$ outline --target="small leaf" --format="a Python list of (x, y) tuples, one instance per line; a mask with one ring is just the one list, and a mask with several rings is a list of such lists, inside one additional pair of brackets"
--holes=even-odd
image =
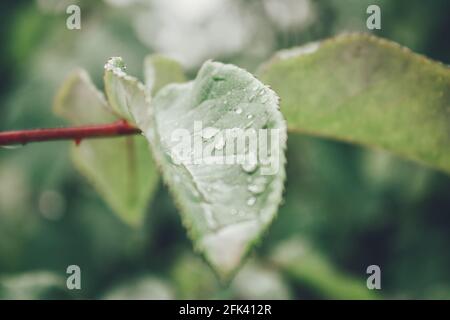
[(145, 116), (140, 112), (147, 112), (150, 96), (146, 91), (147, 90), (139, 80), (125, 73), (126, 67), (121, 57), (112, 57), (105, 65), (105, 73), (104, 75), (105, 91), (108, 101), (111, 107), (118, 116), (135, 123), (141, 118)]
[(164, 280), (151, 275), (141, 275), (137, 277), (126, 279), (125, 281), (115, 285), (115, 286), (107, 291), (101, 298), (103, 300), (171, 300), (175, 299), (174, 291), (171, 285)]
[(287, 120), (289, 130), (384, 148), (395, 153), (445, 171), (450, 172), (450, 69), (446, 66), (413, 53), (397, 44), (368, 35), (352, 34), (290, 50), (282, 51), (260, 70), (261, 79), (271, 85), (281, 97), (281, 109)]
[[(285, 175), (284, 165), (285, 161), (286, 129), (285, 123), (278, 109), (278, 98), (273, 91), (269, 89), (247, 72), (234, 66), (213, 62), (205, 62), (194, 81), (183, 84), (172, 84), (161, 89), (152, 101), (152, 114), (148, 114), (148, 125), (140, 127), (152, 144), (155, 157), (162, 170), (163, 176), (180, 209), (183, 221), (188, 229), (195, 246), (224, 280), (236, 270), (254, 242), (258, 240), (275, 216), (281, 197)], [(227, 141), (221, 140), (223, 131), (231, 128), (250, 129), (273, 129), (279, 133), (278, 140), (271, 140), (274, 150), (273, 158), (279, 165), (278, 171), (272, 175), (260, 175), (264, 170), (262, 165), (249, 167), (243, 164), (207, 164), (202, 161), (206, 156), (215, 157), (219, 153), (211, 149), (226, 150)], [(210, 149), (206, 155), (195, 153), (191, 163), (174, 161), (172, 150), (177, 145), (171, 138), (176, 129), (186, 130), (188, 139), (199, 142), (203, 150)], [(202, 121), (202, 126), (210, 130), (194, 131), (195, 121)], [(233, 149), (233, 155), (242, 155), (246, 151)]]
[[(149, 201), (157, 185), (158, 176), (151, 157), (146, 139), (140, 135), (107, 139), (91, 139), (82, 141), (80, 145), (72, 147), (72, 158), (77, 169), (90, 180), (108, 204), (125, 221), (136, 226), (143, 218)], [(80, 70), (71, 74), (64, 83), (59, 92), (55, 101), (55, 112), (75, 125), (110, 123), (118, 119), (112, 112), (102, 94), (95, 88), (86, 72)]]
[(156, 54), (147, 56), (144, 61), (145, 81), (146, 86), (152, 90), (152, 94), (156, 93), (163, 87), (168, 84), (173, 83), (182, 83), (186, 81), (186, 77), (184, 73), (181, 65), (176, 61), (167, 57), (160, 55)]

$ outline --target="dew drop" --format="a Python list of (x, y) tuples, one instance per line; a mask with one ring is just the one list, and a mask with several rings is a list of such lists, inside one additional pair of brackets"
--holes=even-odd
[(249, 153), (247, 159), (245, 159), (245, 161), (241, 166), (244, 171), (248, 173), (252, 173), (253, 172), (257, 169), (258, 165), (257, 162), (256, 155), (252, 153)]
[(265, 188), (266, 187), (262, 184), (251, 184), (248, 186), (248, 190), (254, 194), (259, 194), (263, 192)]
[(262, 102), (263, 104), (267, 102), (268, 100), (268, 96), (264, 96), (261, 100), (261, 104)]
[(241, 165), (241, 166), (244, 171), (248, 173), (250, 173), (254, 172), (257, 168), (258, 167), (257, 163), (253, 162), (247, 162)]
[(234, 111), (238, 114), (241, 114), (242, 113), (242, 109), (240, 108), (238, 108)]
[(256, 198), (254, 197), (250, 197), (247, 201), (247, 205), (249, 206), (253, 206), (256, 202)]
[(252, 119), (253, 117), (253, 115), (249, 114), (247, 115), (247, 119)]
[(214, 146), (216, 150), (222, 150), (224, 148), (225, 144), (225, 138), (224, 140), (223, 136), (219, 136), (221, 137), (218, 137)]

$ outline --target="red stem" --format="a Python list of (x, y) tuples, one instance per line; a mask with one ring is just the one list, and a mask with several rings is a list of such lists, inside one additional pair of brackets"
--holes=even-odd
[(112, 137), (137, 134), (142, 133), (139, 129), (132, 126), (124, 120), (120, 120), (110, 124), (83, 126), (78, 127), (62, 128), (37, 129), (29, 130), (23, 130), (0, 132), (0, 146), (5, 145), (14, 145), (21, 144), (23, 145), (32, 142), (59, 140), (73, 140), (78, 144), (84, 139), (91, 138)]

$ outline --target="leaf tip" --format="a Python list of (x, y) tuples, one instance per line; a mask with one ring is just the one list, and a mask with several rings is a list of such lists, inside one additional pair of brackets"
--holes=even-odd
[(200, 243), (200, 247), (201, 247), (206, 259), (218, 275), (223, 282), (227, 282), (238, 269), (248, 252), (252, 242), (258, 236), (260, 227), (258, 221), (243, 221), (243, 222), (225, 227), (213, 233), (204, 236)]

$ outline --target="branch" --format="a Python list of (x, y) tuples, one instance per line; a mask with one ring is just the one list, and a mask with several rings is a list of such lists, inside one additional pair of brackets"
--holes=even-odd
[(23, 130), (0, 132), (0, 146), (9, 145), (16, 145), (20, 144), (24, 145), (31, 142), (37, 142), (59, 140), (74, 140), (77, 145), (84, 139), (109, 137), (113, 137), (138, 134), (142, 132), (137, 128), (132, 126), (124, 120), (119, 120), (119, 121), (109, 124), (96, 125), (62, 128), (37, 129), (29, 130)]

